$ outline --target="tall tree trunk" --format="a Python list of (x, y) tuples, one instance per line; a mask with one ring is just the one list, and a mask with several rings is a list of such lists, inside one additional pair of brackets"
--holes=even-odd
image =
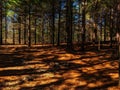
[(80, 31), (78, 31), (77, 38), (78, 41), (78, 45), (80, 45), (81, 39), (81, 22), (80, 24), (81, 16), (81, 2), (79, 0), (79, 22), (78, 26)]
[(47, 44), (49, 44), (49, 20), (47, 23)]
[(41, 30), (42, 28), (42, 34), (41, 32), (42, 36), (42, 45), (44, 45), (44, 23), (45, 25), (44, 20), (44, 14), (42, 17), (42, 25)]
[[(119, 34), (119, 38), (118, 41), (119, 39), (118, 44), (118, 52), (119, 62), (118, 60), (119, 64), (119, 87), (120, 85), (120, 32)], [(119, 30), (120, 30), (120, 29), (119, 28)]]
[(19, 30), (18, 28), (19, 34), (19, 44), (21, 44), (21, 15), (19, 18)]
[(61, 24), (60, 26), (61, 20), (61, 0), (59, 2), (59, 16), (58, 29), (58, 37), (57, 44), (59, 47), (60, 43), (60, 30)]
[(52, 0), (52, 43), (54, 47), (55, 42), (55, 38), (54, 40), (55, 36), (55, 0)]
[(103, 30), (103, 26), (101, 21), (101, 27), (100, 36), (100, 40), (102, 43), (103, 36), (102, 38)]
[(13, 26), (13, 45), (15, 45), (15, 28)]
[(26, 16), (27, 18), (26, 11), (25, 9), (25, 13), (24, 20), (25, 18), (24, 23), (24, 44), (26, 44), (27, 31), (27, 23)]
[(102, 22), (102, 15), (101, 18), (101, 25), (99, 38), (99, 45), (97, 46), (99, 46), (98, 50), (100, 50), (102, 45), (102, 32), (103, 28), (102, 30), (103, 27)]
[(95, 40), (93, 41), (98, 42), (98, 34), (97, 36), (98, 31), (97, 26), (95, 26), (94, 31), (95, 39), (94, 37)]
[(7, 25), (8, 27), (7, 22), (7, 12), (6, 1), (5, 4), (5, 44), (7, 44), (7, 39), (8, 35), (7, 37), (8, 33), (8, 31), (7, 28), (8, 30)]
[(118, 72), (119, 76), (118, 84), (120, 87), (120, 24), (119, 26), (120, 20), (120, 1), (118, 1), (117, 10), (117, 33), (116, 37), (117, 35), (118, 48), (118, 56), (119, 68), (118, 67), (119, 70), (119, 74)]
[[(118, 45), (118, 56), (119, 68), (119, 87), (120, 85), (120, 32), (116, 33), (119, 35), (117, 35)], [(120, 29), (119, 28), (119, 30), (120, 30)]]
[(85, 40), (86, 30), (86, 18), (85, 5), (86, 0), (83, 1), (84, 5), (82, 11), (82, 41), (81, 48), (83, 52), (85, 48), (85, 42), (86, 38)]
[(110, 47), (112, 47), (113, 37), (113, 19), (112, 12), (112, 8), (110, 8)]
[(106, 16), (105, 14), (104, 21), (104, 43), (106, 40)]
[(40, 21), (40, 24), (38, 32), (38, 39), (37, 37), (38, 41), (38, 44), (41, 44), (41, 33), (42, 27), (42, 23)]
[[(49, 40), (48, 39), (50, 45), (52, 42), (52, 37), (51, 39), (52, 36), (50, 31), (49, 33), (49, 38), (48, 36)], [(48, 21), (49, 27), (51, 27), (51, 19)], [(51, 28), (48, 28), (50, 29), (51, 32)]]
[[(120, 87), (120, 33), (119, 29), (120, 31), (120, 26), (117, 27), (118, 29), (116, 36), (117, 40), (117, 44), (118, 48), (117, 47), (118, 51), (117, 52), (119, 65), (119, 74), (118, 72), (119, 76), (119, 82), (118, 83)], [(119, 18), (119, 20), (120, 20), (120, 19)]]
[(2, 45), (2, 0), (0, 2), (0, 45)]
[(37, 18), (35, 16), (35, 33), (34, 31), (35, 39), (35, 46), (36, 44), (36, 37), (37, 25)]
[(29, 3), (29, 22), (28, 35), (28, 47), (31, 47), (31, 9), (30, 11), (31, 6), (30, 8), (31, 5)]
[(67, 48), (71, 50), (72, 50), (73, 46), (72, 48), (73, 45), (72, 40), (72, 1), (71, 0), (67, 0), (67, 4), (66, 17), (66, 25), (67, 39)]

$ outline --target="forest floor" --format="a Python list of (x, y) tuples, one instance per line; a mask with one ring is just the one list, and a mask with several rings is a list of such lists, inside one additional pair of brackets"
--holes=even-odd
[(92, 50), (88, 50), (83, 52), (82, 51), (76, 52), (70, 52), (66, 51), (66, 49), (62, 47), (52, 47), (44, 46), (46, 47), (37, 46), (33, 46), (30, 48), (25, 47), (27, 46), (1, 46), (0, 49), (0, 90), (120, 90), (118, 86), (118, 62), (119, 61), (114, 58), (116, 52), (112, 49), (106, 48), (102, 49), (99, 51)]

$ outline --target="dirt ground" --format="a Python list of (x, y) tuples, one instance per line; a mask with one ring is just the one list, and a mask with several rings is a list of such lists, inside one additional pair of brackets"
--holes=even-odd
[(46, 47), (35, 46), (28, 48), (25, 46), (1, 46), (0, 49), (0, 90), (120, 90), (118, 86), (118, 62), (119, 61), (115, 60), (113, 53), (114, 54), (111, 49), (103, 49), (100, 51), (91, 51), (79, 52), (71, 53), (60, 47), (52, 47), (44, 46)]

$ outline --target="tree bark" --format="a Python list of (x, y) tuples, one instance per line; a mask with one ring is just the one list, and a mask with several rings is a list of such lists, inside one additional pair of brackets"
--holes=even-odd
[(19, 30), (18, 28), (19, 34), (19, 44), (21, 44), (21, 15), (19, 18)]
[(27, 18), (26, 11), (25, 9), (25, 13), (24, 20), (25, 18), (24, 23), (24, 44), (26, 44), (27, 31), (27, 23), (26, 16)]
[(31, 9), (30, 11), (31, 6), (30, 8), (31, 5), (29, 3), (29, 22), (28, 35), (28, 47), (31, 47)]
[(119, 74), (118, 86), (120, 86), (120, 24), (119, 26), (120, 20), (120, 0), (117, 5), (117, 32), (116, 36), (118, 44), (118, 57), (119, 67), (118, 70), (119, 68), (118, 72), (119, 71), (118, 75)]
[[(7, 35), (8, 35), (8, 30), (7, 30), (7, 8), (5, 3), (5, 44), (7, 44), (7, 38), (8, 36)], [(5, 2), (6, 3), (6, 2)]]
[(55, 42), (54, 37), (55, 39), (55, 2), (56, 1), (52, 0), (52, 43), (54, 47)]
[(82, 41), (81, 48), (83, 52), (85, 48), (85, 44), (86, 36), (85, 38), (86, 32), (86, 16), (85, 5), (85, 1), (87, 0), (84, 0), (83, 3), (84, 3), (82, 11)]
[(60, 26), (61, 20), (61, 1), (59, 1), (59, 16), (58, 29), (58, 35), (57, 46), (61, 45), (60, 44), (60, 30), (61, 24)]
[[(43, 14), (42, 21), (42, 25), (41, 30), (42, 28), (42, 34), (41, 32), (42, 36), (42, 46), (44, 43), (44, 23), (45, 25), (44, 20), (44, 16)], [(53, 45), (54, 45), (54, 44), (53, 43)]]
[(0, 45), (2, 45), (2, 0), (0, 2)]
[(15, 45), (15, 30), (13, 26), (13, 45)]
[(113, 18), (112, 13), (112, 8), (110, 8), (110, 47), (112, 48), (113, 36), (113, 19), (112, 16)]
[(71, 0), (67, 0), (67, 4), (66, 17), (66, 25), (67, 39), (67, 48), (70, 50), (72, 50), (72, 44), (73, 46), (72, 39), (72, 1)]
[(106, 40), (106, 16), (105, 14), (104, 21), (104, 43)]
[(36, 38), (38, 37), (36, 37), (37, 25), (37, 18), (35, 16), (35, 29), (34, 33), (35, 37), (34, 40), (35, 38), (35, 46), (36, 44)]
[[(117, 40), (118, 45), (117, 43), (118, 49), (118, 53), (117, 51), (119, 65), (119, 83), (118, 83), (120, 87), (120, 32), (117, 32), (116, 36)], [(120, 30), (120, 29), (119, 28), (119, 30)]]

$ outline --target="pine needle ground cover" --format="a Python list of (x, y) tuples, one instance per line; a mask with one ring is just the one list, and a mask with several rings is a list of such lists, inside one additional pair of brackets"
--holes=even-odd
[(48, 46), (42, 47), (34, 46), (30, 48), (21, 46), (1, 46), (0, 53), (0, 90), (119, 90), (118, 83), (118, 61), (114, 59), (112, 54), (113, 54), (111, 49), (105, 49), (98, 52), (99, 51), (86, 51), (82, 52), (70, 53), (65, 50), (65, 48), (55, 47), (46, 47)]

